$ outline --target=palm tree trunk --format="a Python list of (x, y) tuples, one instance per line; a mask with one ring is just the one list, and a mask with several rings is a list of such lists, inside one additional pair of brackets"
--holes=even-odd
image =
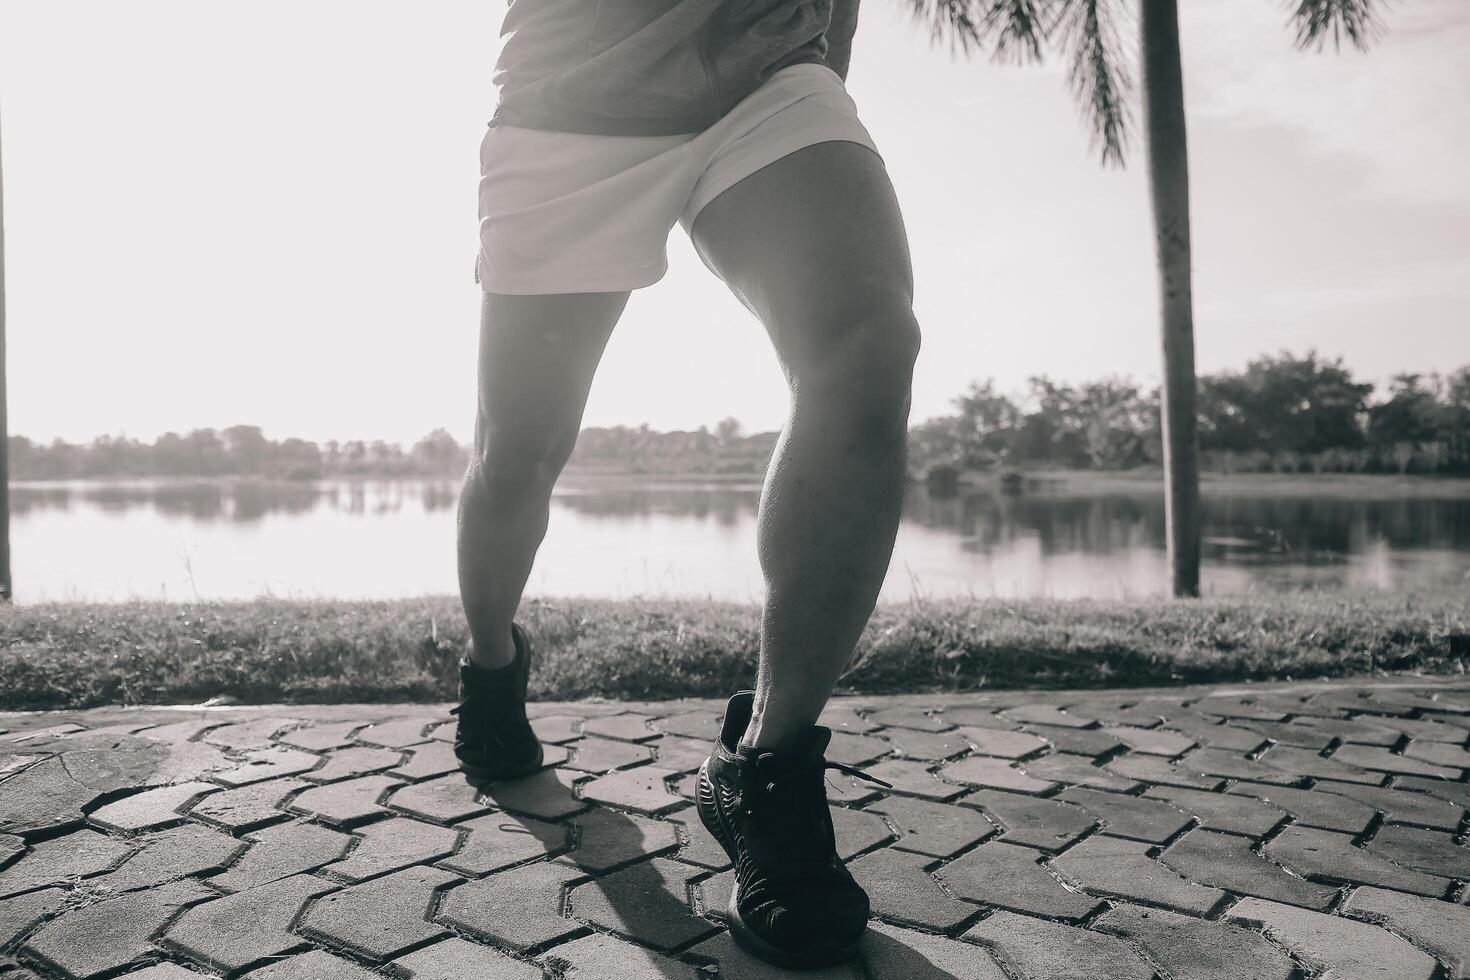
[(1162, 421), (1166, 491), (1166, 519), (1169, 563), (1174, 596), (1198, 596), (1201, 537), (1192, 300), (1189, 194), (1185, 115), (1176, 0), (1141, 0), (1142, 75), (1149, 172), (1161, 297), (1164, 382), (1162, 389)]
[(9, 481), (7, 399), (6, 383), (5, 310), (3, 178), (3, 169), (0, 169), (0, 604), (9, 602), (12, 596), (9, 537), (9, 508), (8, 485)]

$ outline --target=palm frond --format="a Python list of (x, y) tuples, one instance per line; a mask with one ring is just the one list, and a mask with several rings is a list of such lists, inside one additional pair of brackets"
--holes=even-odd
[(1340, 50), (1344, 37), (1358, 50), (1364, 50), (1383, 33), (1384, 25), (1378, 13), (1379, 3), (1375, 0), (1295, 0), (1290, 18), (1296, 29), (1296, 44), (1299, 49), (1314, 47), (1320, 51), (1330, 35), (1335, 50)]
[(914, 19), (929, 28), (931, 43), (938, 44), (947, 39), (951, 54), (961, 53), (968, 55), (993, 43), (993, 58), (1019, 61), (1040, 61), (1049, 11), (1060, 0), (905, 0)]
[(970, 54), (972, 50), (983, 47), (984, 28), (974, 0), (907, 0), (907, 5), (914, 20), (928, 27), (930, 34), (930, 43), (936, 45), (948, 38), (951, 56), (957, 53)]
[(1062, 47), (1070, 56), (1069, 82), (1091, 129), (1093, 149), (1100, 149), (1103, 164), (1122, 165), (1131, 128), (1136, 91), (1129, 51), (1122, 44), (1118, 21), (1126, 15), (1126, 6), (1116, 0), (1061, 0), (1056, 22), (1047, 33), (1057, 33)]

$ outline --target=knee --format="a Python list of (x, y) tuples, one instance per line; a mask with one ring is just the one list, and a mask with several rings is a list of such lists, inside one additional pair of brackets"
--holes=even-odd
[(577, 427), (535, 420), (506, 424), (497, 424), (482, 416), (479, 421), (477, 436), (466, 477), (467, 484), (488, 496), (488, 500), (517, 499), (529, 495), (548, 494), (570, 456), (577, 437)]
[(832, 338), (813, 349), (807, 365), (792, 372), (797, 397), (821, 397), (860, 415), (870, 424), (893, 422), (907, 424), (913, 372), (921, 341), (920, 327), (907, 300), (900, 297), (891, 302), (871, 302), (835, 315), (830, 330), (820, 331), (818, 335)]

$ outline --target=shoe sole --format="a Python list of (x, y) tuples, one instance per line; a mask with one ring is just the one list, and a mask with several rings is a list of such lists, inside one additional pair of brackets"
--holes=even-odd
[(477, 780), (488, 781), (503, 781), (528, 777), (545, 768), (544, 747), (538, 743), (537, 753), (534, 765), (530, 765), (509, 770), (499, 770), (469, 765), (460, 760), (460, 770), (466, 775)]
[[(731, 897), (727, 907), (727, 922), (731, 936), (740, 947), (755, 957), (778, 967), (797, 969), (809, 969), (851, 961), (857, 952), (862, 936), (847, 945), (824, 944), (802, 951), (781, 949), (767, 942), (745, 923), (738, 910), (740, 891), (738, 881), (733, 883)], [(707, 776), (708, 759), (699, 769), (696, 799), (696, 809), (702, 823), (726, 853), (733, 865), (738, 861), (733, 839), (726, 828), (716, 800), (712, 781)]]

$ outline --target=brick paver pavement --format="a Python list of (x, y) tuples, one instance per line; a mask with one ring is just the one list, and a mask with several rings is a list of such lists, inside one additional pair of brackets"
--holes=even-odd
[[(357, 978), (611, 980), (689, 977), (761, 980), (788, 975), (743, 955), (723, 928), (732, 872), (692, 811), (691, 777), (718, 726), (721, 702), (537, 704), (530, 710), (548, 747), (547, 769), (521, 782), (474, 787), (454, 770), (446, 705), (382, 705), (154, 708), (0, 715), (0, 978)], [(864, 767), (895, 784), (887, 793), (835, 773), (828, 777), (840, 852), (872, 895), (875, 920), (854, 963), (806, 974), (824, 980), (1305, 980), (1451, 980), (1470, 977), (1470, 746), (1470, 682), (1403, 677), (1397, 680), (1081, 692), (1018, 692), (837, 699), (822, 720), (834, 730), (831, 758)]]

